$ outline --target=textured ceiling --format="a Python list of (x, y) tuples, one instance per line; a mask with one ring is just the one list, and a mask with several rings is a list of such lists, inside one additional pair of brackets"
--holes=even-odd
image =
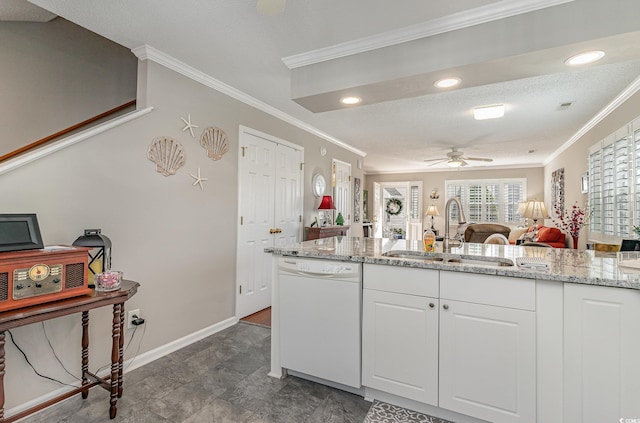
[[(446, 165), (429, 166), (422, 160), (443, 157), (451, 147), (457, 147), (468, 156), (494, 158), (493, 163), (471, 162), (469, 167), (506, 167), (539, 166), (585, 124), (640, 75), (640, 34), (635, 14), (636, 0), (494, 0), (405, 0), (393, 3), (386, 0), (289, 0), (283, 13), (269, 17), (257, 14), (255, 0), (194, 0), (188, 3), (169, 0), (138, 0), (134, 2), (107, 2), (99, 0), (31, 0), (35, 4), (129, 48), (148, 45), (295, 118), (318, 131), (366, 153), (364, 168), (366, 173), (433, 170)], [(592, 48), (606, 49), (606, 59), (582, 69), (570, 69), (561, 63), (569, 54)], [(496, 103), (506, 104), (505, 118), (488, 121), (474, 121), (472, 107)], [(462, 87), (445, 92), (433, 92), (433, 78), (452, 72), (463, 78)], [(336, 106), (336, 96), (352, 90), (365, 99), (364, 105), (348, 108)], [(568, 109), (559, 110), (560, 103), (574, 102)]]

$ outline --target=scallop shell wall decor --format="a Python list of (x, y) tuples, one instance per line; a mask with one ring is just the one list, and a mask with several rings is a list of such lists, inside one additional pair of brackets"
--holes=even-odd
[(200, 142), (201, 146), (207, 150), (207, 156), (213, 160), (220, 160), (224, 154), (229, 151), (228, 138), (226, 134), (222, 129), (215, 127), (208, 127), (203, 132)]
[(186, 158), (183, 146), (175, 140), (169, 137), (158, 137), (153, 140), (148, 149), (147, 156), (150, 160), (156, 164), (156, 171), (165, 176), (175, 175), (177, 169), (185, 164)]

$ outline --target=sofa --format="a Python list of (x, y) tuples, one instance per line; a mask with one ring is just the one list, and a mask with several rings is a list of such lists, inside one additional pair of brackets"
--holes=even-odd
[(483, 243), (491, 234), (501, 234), (508, 238), (511, 230), (509, 227), (500, 224), (482, 223), (474, 223), (467, 226), (464, 232), (464, 242)]
[(566, 234), (559, 229), (554, 227), (538, 226), (537, 237), (533, 237), (534, 227), (532, 226), (527, 228), (512, 228), (508, 238), (511, 245), (512, 244), (516, 244), (518, 239), (528, 238), (529, 241), (545, 244), (555, 248), (567, 248), (569, 240)]

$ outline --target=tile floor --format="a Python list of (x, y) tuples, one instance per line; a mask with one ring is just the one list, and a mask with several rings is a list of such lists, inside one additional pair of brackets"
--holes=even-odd
[(107, 391), (97, 388), (91, 390), (88, 399), (83, 401), (79, 395), (20, 421), (27, 423), (163, 423), (238, 423), (362, 423), (371, 405), (361, 397), (291, 376), (281, 381), (267, 376), (270, 360), (270, 329), (254, 325), (240, 323), (144, 366), (125, 374), (124, 395), (118, 402), (117, 418), (111, 421), (108, 416), (109, 400)]

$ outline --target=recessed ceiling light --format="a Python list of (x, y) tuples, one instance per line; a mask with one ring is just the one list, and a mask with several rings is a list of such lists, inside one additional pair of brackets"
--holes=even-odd
[(505, 108), (503, 104), (497, 105), (483, 106), (474, 108), (474, 118), (477, 120), (481, 120), (499, 118), (503, 117)]
[(456, 86), (461, 83), (461, 79), (456, 77), (451, 77), (449, 78), (444, 78), (439, 80), (434, 83), (435, 86), (439, 88), (448, 88)]
[(577, 66), (586, 64), (594, 62), (601, 59), (605, 56), (605, 52), (601, 51), (588, 51), (573, 56), (565, 60), (565, 64), (569, 66)]
[(349, 105), (359, 104), (362, 100), (362, 99), (358, 97), (351, 96), (349, 97), (344, 97), (340, 99), (340, 101), (342, 104)]

